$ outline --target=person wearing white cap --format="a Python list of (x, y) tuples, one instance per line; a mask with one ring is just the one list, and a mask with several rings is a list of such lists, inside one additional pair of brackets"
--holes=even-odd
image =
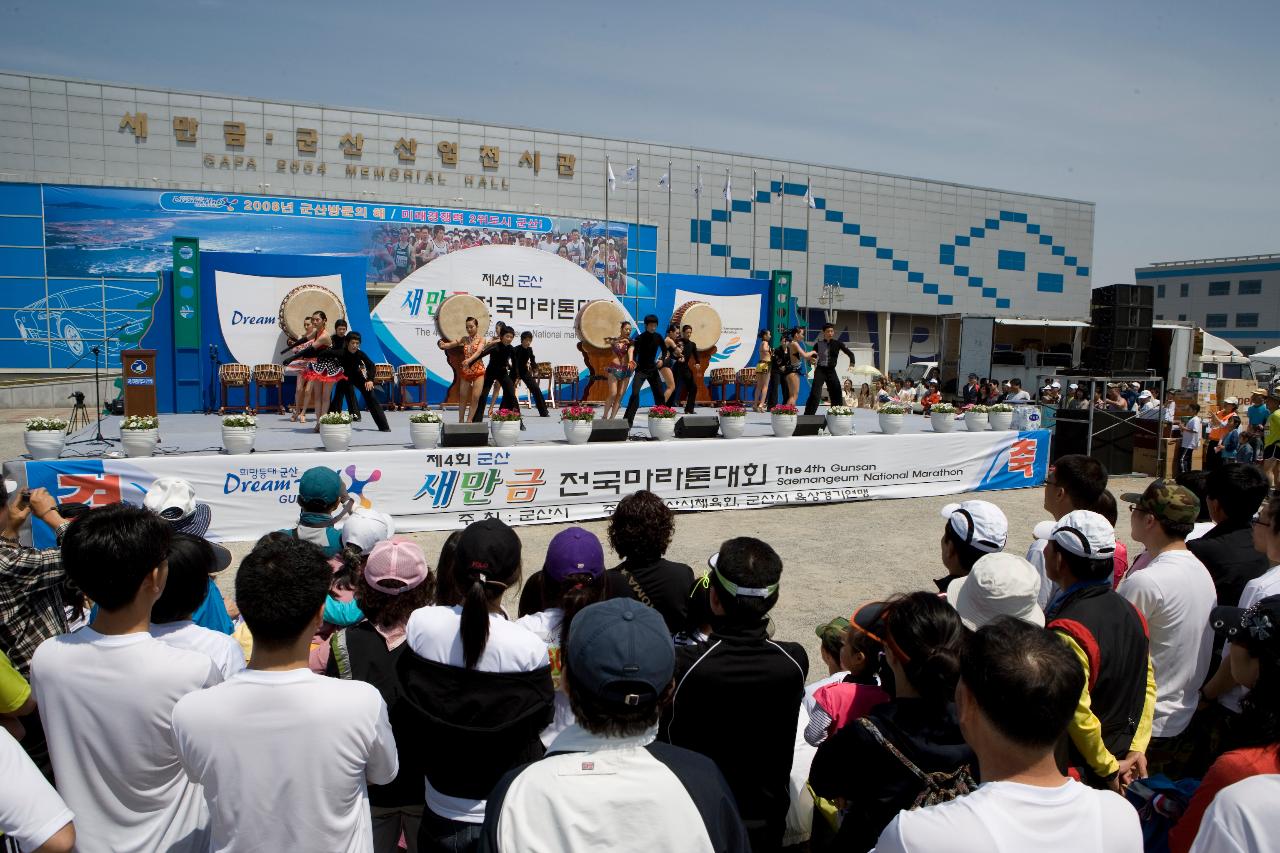
[(1138, 408), (1138, 417), (1144, 419), (1159, 419), (1163, 410), (1153, 395), (1151, 391), (1145, 389), (1139, 393), (1137, 400)]
[(1096, 786), (1105, 785), (1117, 791), (1132, 778), (1145, 776), (1145, 754), (1151, 738), (1156, 696), (1156, 684), (1146, 623), (1132, 604), (1110, 588), (1116, 542), (1114, 529), (1104, 516), (1089, 510), (1073, 510), (1055, 522), (1045, 521), (1035, 527), (1036, 538), (1045, 542), (1044, 559), (1048, 578), (1060, 587), (1046, 611), (1047, 627), (1059, 635), (1079, 660), (1086, 677), (1078, 708), (1068, 729), (1070, 740), (1069, 763), (1080, 771), (1080, 778)]
[(1208, 437), (1204, 459), (1205, 469), (1211, 471), (1221, 466), (1222, 458), (1217, 449), (1233, 429), (1231, 418), (1238, 416), (1239, 400), (1235, 396), (1228, 396), (1223, 401), (1224, 408), (1210, 414), (1207, 425)]
[(969, 575), (953, 579), (948, 589), (947, 600), (956, 610), (963, 624), (972, 631), (1001, 616), (1011, 616), (1040, 627), (1045, 625), (1044, 615), (1036, 600), (1041, 579), (1026, 558), (1013, 554), (1000, 552), (985, 555), (977, 561)]
[(341, 542), (344, 547), (357, 551), (365, 559), (378, 543), (392, 538), (396, 533), (394, 519), (385, 513), (376, 510), (360, 508), (352, 511), (344, 523), (340, 532)]
[[(147, 490), (142, 505), (167, 521), (174, 532), (205, 538), (211, 523), (211, 509), (209, 504), (197, 500), (194, 488), (188, 481), (178, 478), (157, 478)], [(189, 617), (196, 626), (231, 635), (235, 626), (227, 610), (224, 599), (211, 574), (208, 579), (205, 598)], [(214, 544), (218, 559), (216, 571), (222, 571), (230, 564), (230, 554), (224, 546)]]
[(945, 593), (956, 579), (968, 575), (983, 555), (1003, 551), (1007, 540), (1008, 522), (1003, 512), (992, 503), (978, 499), (944, 505), (940, 514), (946, 520), (940, 544), (942, 561), (949, 575), (934, 581), (940, 591)]

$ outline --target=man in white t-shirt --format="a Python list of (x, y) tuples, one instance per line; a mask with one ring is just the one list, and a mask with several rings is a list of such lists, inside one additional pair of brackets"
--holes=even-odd
[(1250, 777), (1230, 785), (1218, 792), (1202, 818), (1199, 831), (1191, 848), (1191, 853), (1273, 853), (1280, 848), (1280, 812), (1275, 807), (1280, 798), (1280, 774), (1263, 774)]
[(68, 853), (74, 849), (76, 839), (72, 813), (22, 748), (6, 730), (0, 728), (0, 807), (0, 830), (6, 839), (16, 842), (18, 849), (40, 853)]
[(1009, 382), (1010, 388), (1008, 393), (1005, 398), (1005, 402), (1014, 404), (1021, 403), (1029, 403), (1031, 400), (1030, 393), (1023, 389), (1021, 380), (1018, 378), (1012, 378)]
[(1108, 483), (1108, 474), (1104, 466), (1092, 457), (1079, 454), (1069, 454), (1061, 457), (1050, 466), (1044, 483), (1043, 508), (1053, 516), (1053, 522), (1041, 522), (1037, 527), (1042, 536), (1037, 534), (1025, 556), (1035, 569), (1040, 580), (1037, 602), (1042, 611), (1047, 610), (1050, 602), (1060, 589), (1047, 577), (1044, 552), (1055, 522), (1074, 510), (1094, 510)]
[(1185, 540), (1199, 513), (1199, 499), (1188, 488), (1158, 478), (1142, 494), (1123, 494), (1123, 499), (1131, 503), (1131, 537), (1144, 545), (1152, 560), (1143, 568), (1128, 575), (1117, 590), (1139, 610), (1148, 624), (1157, 695), (1151, 742), (1146, 753), (1149, 771), (1179, 778), (1194, 745), (1191, 737), (1184, 737), (1199, 700), (1199, 689), (1208, 674), (1213, 641), (1208, 617), (1218, 598), (1209, 570), (1186, 547)]
[(901, 812), (882, 832), (874, 849), (879, 853), (946, 851), (953, 853), (1053, 853), (1088, 850), (1097, 853), (1139, 853), (1144, 845), (1136, 811), (1119, 794), (1091, 788), (1061, 774), (1053, 752), (1072, 718), (1085, 683), (1084, 672), (1068, 648), (1048, 631), (1006, 615), (967, 635), (961, 654), (961, 676), (956, 692), (957, 713), (964, 738), (976, 753), (984, 781), (974, 792), (943, 804)]
[(151, 610), (163, 591), (167, 573), (166, 557), (172, 532), (168, 522), (148, 510), (122, 503), (91, 510), (69, 527), (62, 546), (62, 562), (71, 581), (99, 606), (94, 622), (74, 633), (45, 640), (32, 659), (32, 682), (45, 730), (59, 793), (75, 815), (79, 853), (147, 853), (158, 851), (205, 851), (208, 841), (208, 815), (200, 789), (184, 775), (173, 742), (171, 716), (174, 705), (186, 695), (221, 681), (221, 674), (206, 655), (163, 644), (148, 633)]
[(311, 640), (320, 623), (333, 572), (319, 547), (279, 534), (265, 537), (243, 561), (236, 577), (236, 603), (255, 641), (249, 668), (219, 686), (185, 697), (173, 710), (173, 731), (181, 762), (191, 780), (202, 785), (210, 808), (211, 850), (221, 853), (252, 850), (295, 850), (373, 853), (373, 840), (367, 783), (388, 784), (398, 775), (398, 755), (385, 704), (378, 690), (367, 682), (324, 678), (307, 668)]

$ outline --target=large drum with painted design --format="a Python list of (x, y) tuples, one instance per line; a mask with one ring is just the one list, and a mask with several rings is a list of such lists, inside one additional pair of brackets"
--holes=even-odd
[(478, 334), (483, 337), (489, 328), (490, 316), (488, 306), (481, 299), (469, 294), (454, 294), (444, 299), (437, 310), (436, 317), (438, 329), (442, 338), (447, 341), (457, 341), (466, 336), (466, 318), (471, 317), (475, 318), (479, 326)]
[(716, 346), (722, 331), (721, 319), (717, 311), (708, 303), (700, 301), (690, 301), (681, 305), (672, 316), (672, 322), (680, 327), (687, 325), (692, 327), (690, 338), (695, 344), (699, 352), (705, 352)]
[(628, 319), (625, 312), (617, 300), (592, 300), (582, 307), (575, 320), (575, 329), (578, 337), (581, 342), (600, 349), (610, 348), (613, 339), (619, 335), (621, 323)]
[(345, 318), (345, 309), (339, 297), (327, 288), (313, 284), (303, 284), (289, 291), (281, 301), (278, 316), (278, 324), (290, 338), (300, 338), (305, 334), (304, 321), (318, 310), (323, 311), (327, 319), (327, 330), (332, 331), (335, 322), (339, 319)]

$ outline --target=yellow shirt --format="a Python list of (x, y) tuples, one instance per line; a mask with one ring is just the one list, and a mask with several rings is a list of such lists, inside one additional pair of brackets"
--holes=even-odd
[(30, 686), (23, 676), (14, 668), (6, 656), (0, 651), (0, 714), (12, 714), (26, 703), (31, 694)]

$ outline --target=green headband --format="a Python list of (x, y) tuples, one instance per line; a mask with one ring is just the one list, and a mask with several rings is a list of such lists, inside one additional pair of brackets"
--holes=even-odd
[[(729, 595), (758, 598), (767, 598), (778, 592), (779, 584), (775, 583), (763, 588), (741, 587), (729, 580), (718, 570), (717, 564), (718, 552), (708, 560), (708, 564), (715, 575), (718, 583), (722, 586)], [(704, 579), (710, 578), (708, 574)]]

